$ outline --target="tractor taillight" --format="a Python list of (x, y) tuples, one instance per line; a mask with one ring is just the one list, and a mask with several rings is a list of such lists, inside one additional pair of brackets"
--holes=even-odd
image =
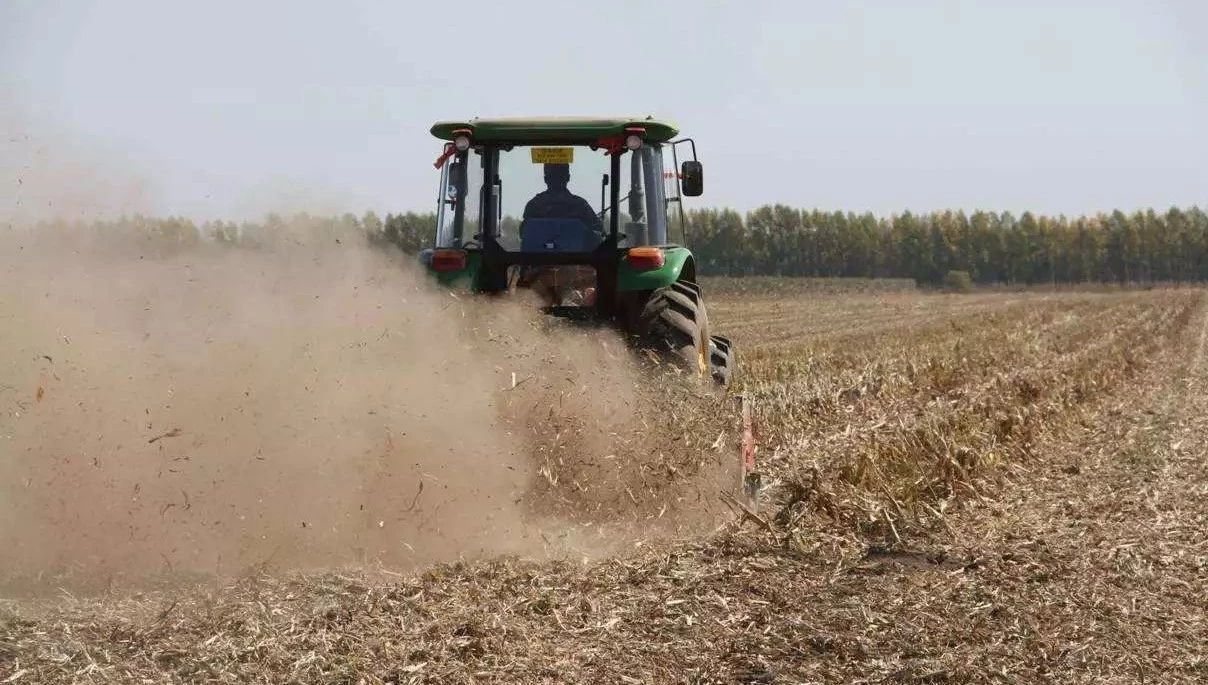
[(432, 253), (430, 265), (433, 270), (437, 272), (454, 272), (462, 270), (466, 267), (467, 258), (467, 254), (464, 250), (456, 249), (437, 249)]
[(648, 270), (660, 268), (665, 264), (665, 255), (662, 249), (655, 247), (635, 247), (629, 249), (627, 253), (627, 260), (632, 268), (639, 270)]

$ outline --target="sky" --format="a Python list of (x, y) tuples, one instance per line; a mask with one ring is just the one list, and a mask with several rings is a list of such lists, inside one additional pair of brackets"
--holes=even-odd
[(1073, 213), (1208, 203), (1208, 45), (1202, 38), (1208, 2), (920, 1), (905, 0), (847, 2), (666, 0), (662, 2), (362, 2), (228, 2), (0, 0), (0, 180), (16, 192), (0, 194), (0, 213), (137, 211), (199, 218), (249, 218), (268, 211), (423, 211), (433, 209), (438, 178), (431, 165), (441, 146), (427, 131), (434, 120), (506, 115), (651, 114), (672, 120), (697, 141), (705, 172), (705, 195), (692, 204), (750, 209), (767, 202), (882, 214), (952, 208)]

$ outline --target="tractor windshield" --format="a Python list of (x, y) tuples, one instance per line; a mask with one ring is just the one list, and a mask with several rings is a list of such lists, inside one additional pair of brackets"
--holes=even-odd
[[(496, 238), (505, 250), (525, 252), (590, 252), (609, 235), (617, 211), (618, 244), (623, 247), (668, 242), (668, 204), (675, 201), (674, 179), (668, 187), (661, 146), (651, 145), (620, 153), (618, 178), (610, 178), (612, 160), (604, 150), (583, 146), (513, 146), (475, 148), (451, 157), (442, 168), (441, 195), (438, 210), (437, 247), (474, 247), (481, 243), (480, 227), (485, 225), (483, 211), (495, 212)], [(496, 174), (491, 185), (485, 185), (483, 155), (497, 154)]]
[(599, 244), (607, 233), (609, 221), (606, 209), (610, 188), (605, 184), (610, 168), (610, 160), (603, 152), (585, 147), (516, 147), (499, 151), (500, 210), (499, 241), (510, 249), (540, 251), (552, 244), (563, 251), (589, 251)]

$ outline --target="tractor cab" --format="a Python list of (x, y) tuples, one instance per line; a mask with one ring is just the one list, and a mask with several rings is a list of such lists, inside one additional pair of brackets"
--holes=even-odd
[(480, 119), (438, 122), (430, 132), (444, 143), (435, 164), (440, 174), (437, 196), (437, 227), (432, 246), (420, 254), (427, 269), (443, 284), (493, 294), (527, 288), (540, 294), (549, 313), (609, 322), (624, 331), (634, 344), (662, 355), (695, 374), (728, 382), (735, 363), (730, 341), (709, 334), (703, 294), (696, 280), (696, 262), (687, 246), (682, 198), (702, 194), (702, 170), (692, 138), (681, 138), (675, 125), (653, 117), (596, 118)]
[(436, 123), (431, 133), (445, 142), (435, 166), (440, 170), (436, 235), (432, 248), (424, 254), (429, 267), (445, 281), (461, 281), (476, 291), (497, 292), (525, 286), (540, 291), (551, 306), (588, 306), (607, 316), (617, 313), (619, 280), (635, 273), (666, 268), (668, 254), (685, 242), (682, 197), (700, 194), (701, 169), (692, 139), (672, 140), (679, 131), (671, 124), (649, 118), (609, 119), (486, 119)]

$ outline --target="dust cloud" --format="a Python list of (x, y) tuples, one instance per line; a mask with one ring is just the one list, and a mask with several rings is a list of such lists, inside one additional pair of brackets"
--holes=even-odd
[(10, 231), (0, 242), (0, 578), (119, 578), (165, 573), (232, 574), (252, 568), (311, 568), (372, 562), (396, 567), (482, 554), (544, 555), (591, 540), (582, 524), (556, 520), (527, 498), (537, 484), (553, 494), (575, 490), (557, 473), (566, 443), (606, 465), (616, 463), (613, 440), (635, 426), (637, 369), (619, 337), (606, 332), (585, 333), (553, 326), (524, 301), (483, 302), (432, 287), (408, 257), (332, 242), (248, 249), (203, 244), (173, 255), (151, 255), (128, 245), (82, 250), (60, 237)]
[(17, 225), (39, 220), (92, 218), (148, 211), (154, 206), (157, 193), (148, 173), (139, 169), (122, 150), (34, 120), (17, 101), (0, 90), (0, 189), (0, 225)]

